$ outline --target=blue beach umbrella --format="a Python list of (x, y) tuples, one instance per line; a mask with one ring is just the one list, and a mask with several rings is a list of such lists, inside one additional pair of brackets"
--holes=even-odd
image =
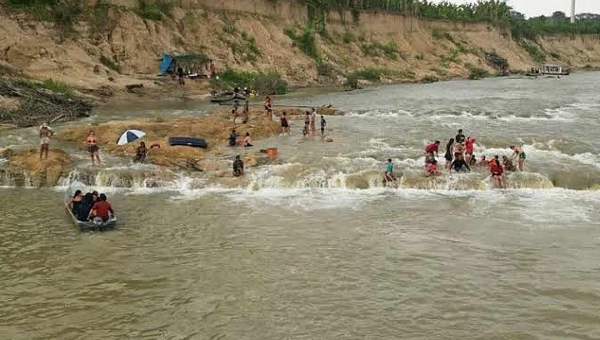
[(125, 145), (138, 139), (144, 136), (145, 136), (145, 132), (138, 130), (126, 130), (120, 137), (117, 142), (117, 145)]

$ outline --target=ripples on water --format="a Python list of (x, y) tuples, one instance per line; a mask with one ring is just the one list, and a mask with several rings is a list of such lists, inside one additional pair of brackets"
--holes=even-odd
[[(534, 82), (518, 83), (512, 79), (381, 88), (378, 102), (368, 101), (374, 91), (314, 98), (329, 102), (341, 101), (359, 116), (329, 119), (336, 143), (296, 143), (295, 139), (281, 140), (282, 158), (292, 164), (250, 171), (262, 182), (257, 189), (216, 187), (208, 190), (190, 188), (183, 183), (177, 191), (110, 189), (108, 196), (119, 212), (120, 224), (114, 232), (80, 233), (70, 224), (62, 208), (62, 193), (57, 190), (0, 189), (0, 338), (13, 339), (399, 339), (600, 339), (600, 268), (597, 261), (600, 256), (600, 193), (559, 189), (477, 190), (353, 189), (338, 184), (342, 182), (361, 186), (363, 179), (340, 175), (335, 166), (357, 171), (374, 168), (391, 153), (404, 168), (418, 167), (423, 141), (453, 134), (458, 125), (481, 137), (480, 153), (506, 152), (507, 144), (522, 138), (530, 159), (528, 167), (557, 183), (567, 177), (571, 186), (587, 170), (587, 182), (598, 170), (598, 141), (588, 138), (595, 129), (595, 74), (582, 74), (567, 83)], [(278, 187), (292, 176), (298, 185)], [(321, 172), (310, 172), (306, 165), (321, 167)], [(281, 175), (279, 182), (266, 180)]]

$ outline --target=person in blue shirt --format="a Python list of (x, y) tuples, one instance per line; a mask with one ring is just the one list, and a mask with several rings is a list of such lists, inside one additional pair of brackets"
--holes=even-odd
[(386, 184), (390, 182), (394, 182), (396, 179), (393, 173), (393, 164), (391, 159), (388, 159), (386, 164), (386, 168), (384, 174), (383, 173), (383, 178), (384, 184)]
[(234, 129), (229, 136), (228, 141), (229, 139), (229, 146), (236, 146), (237, 142), (236, 140), (237, 138), (236, 130)]

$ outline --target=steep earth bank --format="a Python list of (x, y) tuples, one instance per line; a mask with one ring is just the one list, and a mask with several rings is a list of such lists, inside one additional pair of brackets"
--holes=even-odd
[[(600, 39), (596, 36), (544, 37), (535, 42), (517, 42), (504, 32), (485, 24), (465, 24), (428, 21), (388, 14), (362, 13), (359, 24), (353, 24), (351, 14), (329, 13), (325, 34), (303, 34), (307, 19), (306, 8), (298, 4), (285, 2), (278, 4), (264, 0), (181, 0), (160, 20), (145, 19), (141, 17), (137, 0), (112, 0), (96, 6), (92, 0), (67, 38), (58, 33), (53, 23), (33, 20), (32, 16), (10, 10), (0, 10), (0, 28), (4, 33), (0, 40), (0, 69), (15, 68), (35, 79), (55, 79), (82, 90), (97, 91), (103, 87), (122, 92), (127, 84), (139, 83), (144, 85), (144, 91), (166, 90), (184, 93), (191, 89), (208, 92), (207, 80), (196, 81), (194, 85), (178, 88), (170, 82), (158, 81), (158, 62), (163, 53), (198, 53), (213, 59), (218, 71), (228, 67), (249, 71), (277, 71), (293, 86), (342, 85), (350, 73), (369, 69), (378, 71), (364, 78), (393, 82), (398, 81), (422, 81), (497, 73), (485, 60), (485, 53), (494, 53), (508, 60), (511, 71), (522, 71), (545, 61), (571, 65), (576, 68), (600, 67)], [(310, 40), (312, 36), (315, 40), (314, 48)]]

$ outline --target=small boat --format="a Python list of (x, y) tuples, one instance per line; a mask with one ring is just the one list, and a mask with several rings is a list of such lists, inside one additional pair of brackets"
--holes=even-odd
[(239, 100), (245, 100), (248, 98), (242, 93), (226, 92), (222, 92), (224, 93), (214, 94), (211, 98), (211, 102), (214, 103), (225, 103), (230, 101)]
[(83, 231), (91, 231), (113, 229), (117, 222), (117, 218), (115, 215), (111, 215), (109, 219), (105, 221), (98, 217), (91, 220), (84, 221), (78, 220), (71, 210), (68, 205), (76, 190), (81, 190), (82, 192), (86, 192), (86, 187), (82, 182), (73, 181), (69, 186), (66, 192), (65, 201), (65, 209), (67, 213), (70, 217), (76, 227)]
[(551, 64), (544, 64), (540, 70), (541, 75), (551, 75), (553, 76), (568, 75), (570, 74), (570, 70), (568, 66), (557, 65)]
[(205, 140), (201, 138), (185, 137), (169, 137), (169, 144), (172, 146), (186, 146), (202, 148), (207, 148), (208, 144)]

